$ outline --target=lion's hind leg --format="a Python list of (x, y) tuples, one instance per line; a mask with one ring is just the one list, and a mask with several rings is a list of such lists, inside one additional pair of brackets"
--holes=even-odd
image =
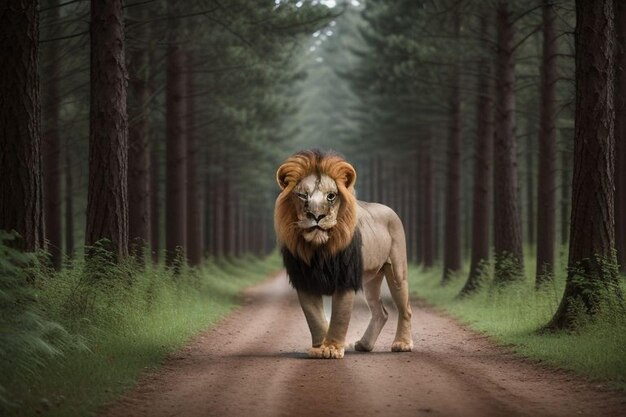
[(371, 318), (367, 328), (360, 340), (355, 343), (354, 347), (356, 351), (368, 352), (372, 350), (378, 337), (388, 318), (388, 314), (383, 304), (381, 297), (381, 286), (384, 274), (380, 270), (373, 279), (363, 284), (363, 289), (365, 297), (371, 313)]
[(403, 265), (399, 259), (394, 259), (392, 255), (390, 263), (386, 263), (384, 267), (384, 273), (387, 280), (391, 295), (398, 311), (398, 320), (396, 334), (391, 350), (395, 352), (407, 352), (412, 350), (413, 346), (411, 331), (411, 320), (412, 312), (409, 297), (406, 262)]

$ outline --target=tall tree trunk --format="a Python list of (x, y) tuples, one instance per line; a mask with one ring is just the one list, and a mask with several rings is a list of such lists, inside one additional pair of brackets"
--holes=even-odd
[(374, 183), (374, 176), (376, 173), (376, 161), (375, 156), (370, 156), (368, 166), (369, 176), (369, 180), (367, 184), (369, 188), (367, 199), (367, 201), (374, 201), (374, 195), (376, 192), (376, 187)]
[(566, 285), (563, 300), (548, 327), (555, 329), (574, 328), (578, 315), (592, 316), (599, 311), (623, 302), (621, 295), (614, 251), (614, 145), (614, 54), (615, 40), (613, 0), (576, 0), (577, 25), (575, 34), (576, 44), (576, 133), (575, 137), (572, 211), (570, 231), (571, 238)]
[(551, 279), (554, 271), (554, 258), (556, 215), (556, 161), (557, 155), (556, 132), (556, 86), (558, 77), (556, 64), (558, 41), (556, 33), (556, 17), (552, 0), (544, 0), (543, 11), (543, 54), (540, 121), (539, 142), (538, 204), (537, 216), (537, 256), (536, 285), (538, 286)]
[(69, 144), (65, 143), (65, 165), (64, 169), (65, 181), (65, 253), (68, 258), (73, 258), (75, 250), (74, 246), (74, 219), (73, 196), (73, 184), (72, 163)]
[[(129, 248), (139, 262), (143, 262), (145, 249), (150, 238), (150, 161), (149, 90), (148, 82), (149, 78), (148, 71), (149, 66), (148, 53), (142, 42), (146, 41), (145, 25), (139, 24), (133, 35), (138, 41), (130, 44), (129, 65), (129, 81), (130, 91), (128, 96), (129, 126), (128, 183), (129, 209)], [(143, 19), (142, 13), (134, 11), (141, 8), (129, 8), (129, 19), (131, 23), (141, 23)]]
[(104, 239), (108, 241), (107, 248), (116, 258), (128, 256), (128, 199), (127, 192), (128, 130), (126, 100), (127, 96), (126, 85), (127, 74), (124, 56), (124, 32), (121, 0), (92, 0), (90, 32), (91, 42), (91, 89), (88, 196), (86, 235), (86, 245), (91, 246)]
[(561, 151), (561, 245), (565, 246), (569, 243), (570, 208), (571, 196), (570, 198), (571, 182), (571, 165), (572, 153), (568, 145), (564, 144), (563, 143)]
[[(461, 164), (462, 130), (461, 100), (460, 89), (461, 80), (460, 69), (460, 64), (458, 61), (454, 64), (451, 82), (450, 111), (450, 129), (447, 148), (446, 190), (445, 213), (444, 256), (442, 284), (448, 282), (452, 273), (461, 269), (461, 209), (460, 205), (461, 199)], [(455, 39), (460, 40), (460, 15), (458, 9), (454, 13), (454, 23)]]
[(215, 191), (212, 171), (208, 168), (213, 166), (214, 162), (211, 154), (211, 150), (207, 146), (205, 154), (205, 166), (204, 175), (205, 175), (203, 191), (203, 215), (204, 235), (203, 233), (204, 241), (204, 253), (213, 256), (214, 252), (212, 237), (213, 232), (213, 209), (212, 202)]
[(187, 73), (186, 78), (187, 82), (186, 91), (187, 114), (186, 119), (187, 124), (186, 128), (187, 148), (187, 200), (187, 255), (190, 266), (198, 266), (202, 263), (203, 253), (203, 246), (201, 206), (199, 188), (198, 165), (197, 156), (199, 152), (197, 141), (197, 135), (195, 131), (195, 99), (193, 73), (193, 57), (188, 53), (186, 57), (186, 61)]
[[(161, 135), (157, 135), (155, 130), (150, 138), (150, 172), (149, 176), (150, 182), (149, 188), (150, 196), (149, 204), (150, 232), (150, 247), (153, 263), (158, 263), (160, 258), (161, 248), (162, 225), (161, 223), (162, 201), (161, 197), (162, 193), (162, 180), (164, 143)], [(155, 84), (157, 71), (149, 70), (148, 90), (151, 94), (158, 89)], [(158, 66), (157, 57), (152, 46), (148, 51), (148, 65), (150, 69), (154, 69)], [(151, 114), (150, 109), (151, 104), (149, 102), (149, 117)], [(152, 29), (149, 33), (153, 33), (156, 29)]]
[(442, 201), (443, 197), (439, 191), (441, 186), (442, 180), (438, 179), (434, 180), (435, 184), (434, 201), (434, 222), (433, 245), (434, 259), (438, 261), (441, 256), (441, 239), (442, 225), (441, 227), (442, 219), (441, 211)]
[[(176, 266), (177, 259), (183, 260), (186, 242), (186, 146), (186, 133), (184, 129), (186, 111), (185, 94), (186, 83), (184, 76), (184, 55), (178, 44), (178, 20), (171, 17), (169, 31), (169, 44), (167, 49), (166, 112), (166, 262), (167, 266)], [(168, 14), (174, 17), (176, 10), (173, 0), (168, 1)]]
[(416, 196), (416, 202), (415, 209), (417, 220), (417, 224), (415, 228), (416, 238), (416, 246), (414, 250), (414, 256), (415, 262), (423, 266), (424, 258), (424, 249), (426, 237), (424, 235), (424, 221), (426, 201), (426, 196), (424, 195), (426, 191), (426, 179), (424, 178), (426, 159), (426, 148), (429, 144), (425, 143), (430, 141), (430, 132), (428, 132), (422, 142), (420, 142), (420, 147), (417, 167), (415, 171), (415, 177), (417, 180), (414, 187)]
[[(62, 260), (61, 187), (60, 147), (59, 126), (60, 106), (59, 85), (58, 45), (54, 43), (44, 48), (44, 57), (45, 69), (42, 73), (45, 80), (42, 94), (43, 108), (43, 135), (42, 140), (44, 217), (46, 225), (45, 236), (47, 243), (47, 249), (50, 255), (53, 267), (58, 270), (62, 267)], [(59, 18), (58, 0), (52, 0), (46, 5), (51, 8), (49, 18), (56, 23)], [(55, 36), (53, 31), (49, 31), (51, 37)]]
[[(225, 243), (225, 230), (226, 230), (224, 222), (225, 216), (224, 214), (225, 210), (224, 195), (218, 195), (214, 200), (214, 208), (213, 227), (214, 231), (213, 238), (214, 256), (217, 258), (221, 258), (226, 254)], [(216, 192), (223, 192), (225, 187), (221, 182), (215, 189)]]
[(417, 158), (419, 162), (418, 166), (413, 166), (411, 170), (411, 178), (416, 179), (413, 183), (409, 184), (410, 204), (409, 208), (410, 218), (411, 216), (410, 232), (411, 248), (409, 252), (409, 257), (411, 262), (418, 263), (418, 249), (421, 244), (421, 238), (420, 234), (421, 224), (421, 207), (422, 181), (420, 175), (419, 175), (421, 167), (421, 153)]
[(150, 184), (149, 188), (150, 192), (150, 246), (152, 257), (152, 261), (156, 264), (159, 260), (161, 231), (160, 214), (161, 212), (160, 189), (160, 169), (161, 163), (160, 154), (160, 150), (157, 146), (156, 138), (153, 136), (150, 151)]
[(420, 199), (422, 203), (421, 206), (421, 223), (420, 227), (422, 255), (422, 265), (426, 270), (434, 266), (435, 258), (435, 249), (434, 236), (435, 232), (433, 214), (433, 200), (434, 196), (433, 183), (432, 143), (433, 141), (432, 131), (429, 130), (424, 140), (422, 151), (423, 157), (421, 166), (422, 194)]
[(615, 235), (618, 264), (622, 273), (626, 273), (626, 4), (622, 1), (615, 1), (615, 21), (617, 37), (616, 50), (615, 99), (615, 109), (616, 113), (615, 126), (616, 149), (615, 162), (615, 185), (616, 189), (615, 200), (615, 220), (616, 224)]
[[(470, 257), (471, 251), (472, 229), (472, 195), (473, 195), (470, 175), (464, 175), (462, 178), (462, 208), (463, 217), (462, 215), (463, 232), (462, 249), (463, 259)], [(470, 168), (462, 167), (462, 172), (468, 172)], [(467, 162), (468, 166), (470, 161)]]
[(213, 176), (212, 181), (213, 187), (211, 191), (212, 229), (212, 255), (216, 258), (222, 258), (224, 255), (224, 206), (223, 202), (224, 194), (224, 168), (221, 166), (223, 162), (222, 151), (222, 145), (219, 141), (212, 154), (214, 165), (217, 168)]
[(494, 246), (495, 272), (494, 282), (501, 284), (516, 280), (523, 279), (523, 256), (518, 191), (517, 162), (515, 130), (515, 65), (513, 44), (514, 32), (511, 15), (504, 0), (498, 3), (496, 20), (498, 49), (496, 64), (496, 107), (494, 154)]
[(529, 102), (527, 122), (527, 131), (526, 150), (525, 154), (526, 160), (526, 212), (525, 214), (527, 230), (527, 243), (531, 246), (535, 244), (535, 233), (536, 229), (535, 220), (535, 194), (534, 177), (535, 173), (534, 166), (534, 155), (535, 151), (534, 146), (536, 132), (533, 118), (534, 100)]
[(243, 211), (239, 197), (235, 196), (233, 203), (235, 216), (234, 223), (235, 223), (234, 244), (234, 248), (235, 256), (238, 257), (242, 256), (243, 252)]
[(414, 219), (411, 212), (412, 212), (411, 208), (415, 206), (412, 200), (411, 186), (413, 181), (414, 176), (411, 175), (412, 171), (410, 161), (405, 159), (403, 163), (403, 168), (400, 174), (400, 178), (402, 179), (402, 194), (401, 192), (403, 218), (407, 244), (407, 256), (409, 256), (413, 247), (412, 232)]
[(222, 210), (224, 214), (224, 218), (223, 221), (224, 227), (222, 231), (223, 235), (223, 241), (224, 255), (231, 257), (235, 256), (234, 249), (234, 239), (233, 234), (235, 227), (235, 217), (233, 200), (232, 187), (230, 176), (231, 173), (228, 167), (228, 161), (226, 165), (225, 179), (223, 179), (223, 189)]
[[(477, 100), (477, 135), (475, 143), (473, 182), (471, 264), (468, 278), (461, 291), (461, 295), (467, 295), (478, 289), (486, 272), (486, 263), (489, 259), (490, 238), (489, 240), (490, 224), (491, 186), (490, 182), (492, 173), (493, 147), (494, 128), (493, 123), (493, 88), (491, 78), (492, 70), (491, 57), (486, 56), (486, 49), (478, 64), (477, 90), (479, 94)], [(489, 22), (486, 15), (481, 15), (481, 36), (487, 40), (489, 34)]]
[(384, 194), (385, 186), (384, 182), (385, 176), (385, 165), (382, 156), (377, 155), (376, 160), (376, 173), (375, 177), (376, 189), (376, 198), (375, 202), (384, 204)]
[(43, 212), (40, 102), (38, 70), (38, 22), (37, 1), (33, 0), (4, 1), (0, 7), (0, 66), (3, 70), (3, 75), (0, 79), (0, 230), (15, 231), (22, 237), (12, 243), (17, 247), (29, 252), (44, 247), (44, 225)]

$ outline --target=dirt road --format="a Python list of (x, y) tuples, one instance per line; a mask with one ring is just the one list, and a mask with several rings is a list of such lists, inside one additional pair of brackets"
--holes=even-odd
[[(626, 416), (626, 395), (608, 390), (565, 372), (554, 371), (516, 358), (503, 349), (495, 347), (483, 337), (461, 327), (452, 320), (414, 302), (413, 325), (415, 348), (412, 353), (389, 353), (396, 321), (391, 303), (387, 302), (390, 318), (373, 353), (346, 352), (344, 360), (314, 360), (306, 358), (310, 335), (295, 295), (284, 275), (246, 292), (246, 304), (216, 327), (197, 338), (188, 347), (169, 358), (159, 372), (145, 376), (134, 390), (103, 412), (108, 417), (156, 416), (359, 416)], [(369, 314), (364, 301), (358, 301), (353, 315), (348, 340), (357, 340), (367, 325)]]

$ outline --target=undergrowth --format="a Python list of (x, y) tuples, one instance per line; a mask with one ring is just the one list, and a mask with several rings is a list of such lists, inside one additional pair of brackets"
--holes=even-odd
[(2, 235), (0, 239), (0, 360), (0, 415), (89, 415), (95, 413), (101, 406), (132, 386), (141, 372), (158, 366), (167, 354), (183, 346), (191, 337), (223, 317), (237, 305), (240, 290), (262, 279), (281, 267), (277, 256), (262, 260), (252, 257), (208, 263), (199, 269), (183, 268), (178, 275), (162, 265), (139, 266), (131, 260), (117, 264), (99, 265), (96, 280), (82, 261), (72, 262), (71, 267), (57, 273), (50, 271), (38, 256), (22, 254), (3, 245), (8, 236)]
[[(581, 323), (575, 331), (551, 333), (540, 331), (548, 324), (559, 304), (565, 286), (566, 266), (560, 264), (553, 282), (536, 291), (534, 280), (535, 266), (532, 260), (525, 263), (525, 280), (502, 287), (494, 285), (490, 279), (483, 279), (481, 289), (476, 293), (466, 297), (458, 297), (467, 277), (467, 270), (457, 272), (445, 286), (441, 286), (441, 270), (437, 268), (425, 271), (414, 265), (409, 272), (412, 291), (415, 295), (446, 311), (471, 328), (486, 334), (500, 344), (510, 346), (513, 350), (526, 357), (557, 367), (574, 371), (592, 378), (605, 381), (613, 386), (626, 389), (626, 315), (623, 310), (607, 309), (598, 315), (594, 320)], [(622, 287), (626, 287), (622, 279)]]

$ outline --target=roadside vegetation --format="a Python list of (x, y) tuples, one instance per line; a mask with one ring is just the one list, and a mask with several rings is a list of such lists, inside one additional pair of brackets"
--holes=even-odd
[[(599, 314), (592, 319), (580, 314), (574, 330), (567, 332), (552, 332), (543, 330), (558, 308), (565, 287), (566, 273), (565, 258), (561, 256), (560, 266), (556, 268), (554, 280), (538, 291), (535, 287), (534, 276), (535, 266), (528, 256), (525, 267), (526, 279), (503, 287), (497, 286), (488, 278), (481, 280), (481, 289), (470, 295), (458, 297), (467, 279), (469, 265), (454, 274), (446, 285), (441, 284), (441, 268), (425, 270), (418, 266), (412, 266), (409, 273), (413, 295), (443, 310), (474, 330), (484, 333), (497, 343), (511, 348), (516, 353), (539, 362), (576, 372), (594, 379), (606, 382), (611, 386), (626, 389), (626, 357), (624, 348), (626, 344), (626, 311), (620, 306), (604, 306)], [(491, 276), (492, 266), (487, 266), (485, 277)], [(626, 281), (622, 279), (621, 288), (626, 290)]]
[(99, 282), (95, 282), (82, 261), (76, 261), (59, 272), (52, 272), (36, 255), (20, 253), (0, 243), (0, 271), (2, 276), (0, 332), (0, 409), (3, 415), (91, 415), (101, 406), (133, 385), (140, 373), (157, 367), (168, 354), (180, 348), (192, 337), (215, 323), (238, 305), (240, 289), (262, 280), (281, 266), (276, 255), (263, 260), (252, 257), (230, 261), (208, 262), (196, 269), (184, 267), (177, 275), (161, 264), (138, 266), (130, 257), (122, 263), (99, 265)]

